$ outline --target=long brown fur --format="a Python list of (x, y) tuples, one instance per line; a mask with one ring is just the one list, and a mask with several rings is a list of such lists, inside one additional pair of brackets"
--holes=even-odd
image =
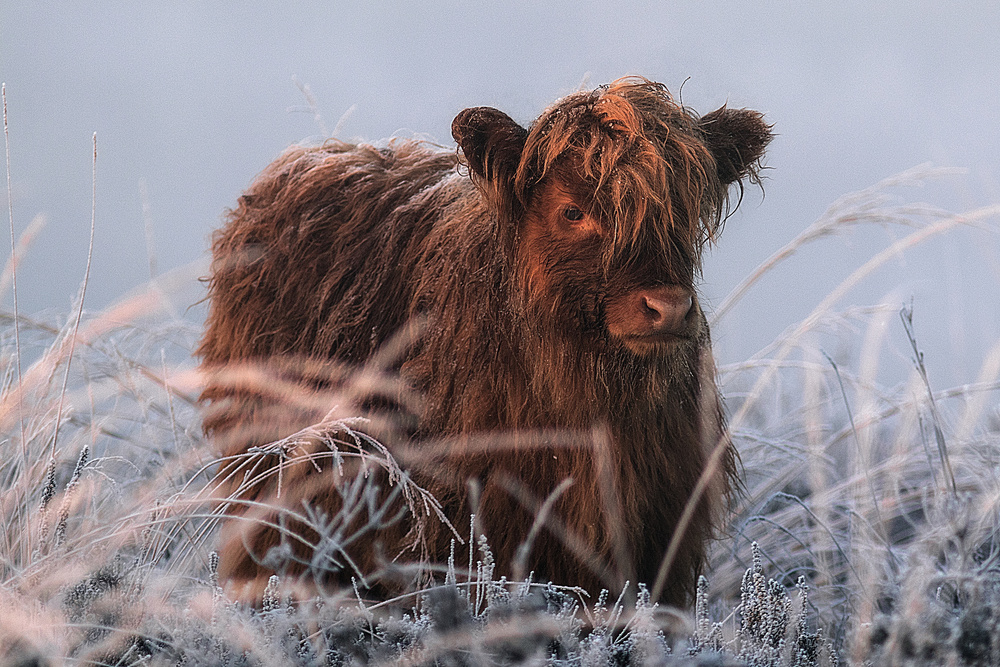
[[(694, 294), (703, 245), (716, 236), (727, 209), (729, 185), (758, 179), (759, 161), (772, 134), (758, 112), (724, 108), (702, 117), (675, 103), (663, 86), (638, 78), (628, 78), (557, 101), (526, 130), (494, 108), (466, 109), (452, 124), (461, 155), (411, 141), (396, 141), (383, 148), (329, 141), (319, 148), (292, 147), (259, 176), (214, 238), (209, 317), (199, 351), (207, 374), (205, 428), (229, 462), (221, 473), (232, 500), (222, 538), (220, 574), (240, 596), (257, 597), (273, 572), (323, 585), (363, 574), (374, 595), (386, 594), (401, 585), (389, 564), (418, 560), (443, 564), (473, 511), (502, 573), (598, 590), (653, 580), (698, 479), (705, 473), (711, 482), (681, 540), (661, 600), (678, 605), (689, 602), (716, 516), (735, 480), (736, 468), (715, 383), (708, 329)], [(325, 538), (304, 516), (344, 517), (344, 486), (374, 483), (387, 512), (378, 525), (317, 566)], [(264, 446), (319, 421), (346, 388), (371, 420), (366, 429), (386, 450), (341, 425), (340, 437), (358, 456), (333, 454), (323, 437), (297, 439), (291, 449), (269, 451)], [(680, 322), (649, 334), (652, 297), (665, 301)], [(379, 457), (397, 459), (409, 476), (396, 478), (364, 458), (374, 450)], [(344, 518), (348, 532), (365, 524), (370, 508)], [(718, 467), (705, 471), (716, 447), (724, 448)], [(377, 378), (357, 390), (358, 376)], [(413, 487), (431, 494), (414, 502)]]

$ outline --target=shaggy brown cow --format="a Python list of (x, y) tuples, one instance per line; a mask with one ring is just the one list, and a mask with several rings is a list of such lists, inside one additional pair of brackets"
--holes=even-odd
[[(451, 127), (461, 155), (414, 141), (393, 141), (383, 148), (330, 141), (317, 148), (292, 147), (260, 175), (214, 238), (209, 318), (199, 351), (207, 374), (205, 429), (230, 461), (221, 473), (232, 499), (222, 537), (220, 574), (238, 596), (258, 597), (271, 573), (320, 585), (362, 576), (375, 595), (388, 593), (409, 570), (392, 562), (444, 563), (471, 514), (495, 555), (497, 573), (599, 590), (620, 588), (626, 580), (653, 583), (675, 537), (661, 601), (682, 605), (690, 599), (715, 517), (735, 476), (734, 455), (724, 427), (706, 321), (694, 293), (702, 248), (719, 230), (731, 184), (758, 180), (759, 161), (772, 133), (757, 111), (723, 108), (700, 117), (675, 102), (663, 86), (637, 77), (557, 100), (527, 130), (494, 108), (461, 111)], [(340, 422), (326, 424), (340, 440), (318, 427), (269, 448), (263, 445), (315, 423), (348, 393), (372, 420), (365, 431), (387, 445), (385, 450)], [(391, 474), (393, 455), (409, 475)], [(457, 560), (476, 557), (460, 545)], [(402, 387), (382, 381), (394, 372)]]

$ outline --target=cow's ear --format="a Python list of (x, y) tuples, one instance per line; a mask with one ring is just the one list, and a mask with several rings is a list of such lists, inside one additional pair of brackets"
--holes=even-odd
[(772, 126), (765, 122), (761, 113), (748, 109), (730, 109), (724, 106), (703, 116), (699, 122), (707, 146), (715, 158), (719, 179), (726, 186), (749, 176), (752, 181), (756, 181), (760, 167), (759, 160), (763, 157), (765, 149), (774, 136), (771, 131)]
[(490, 107), (474, 107), (462, 111), (455, 118), (452, 124), (452, 134), (461, 149), (472, 173), (484, 185), (489, 184), (496, 188), (504, 183), (510, 184), (517, 169), (528, 134), (527, 130), (501, 111)]

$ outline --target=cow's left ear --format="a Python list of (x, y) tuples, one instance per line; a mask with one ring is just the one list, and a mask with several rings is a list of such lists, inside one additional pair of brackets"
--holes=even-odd
[(707, 146), (715, 158), (720, 181), (727, 186), (748, 176), (755, 180), (759, 170), (759, 160), (764, 154), (765, 149), (774, 136), (771, 130), (772, 126), (764, 122), (763, 115), (756, 111), (748, 109), (730, 109), (724, 106), (719, 109), (702, 116), (699, 122)]
[(452, 122), (452, 134), (461, 149), (472, 172), (483, 185), (489, 184), (494, 189), (511, 183), (518, 166), (528, 134), (527, 130), (519, 125), (503, 112), (491, 107), (476, 107), (462, 110)]

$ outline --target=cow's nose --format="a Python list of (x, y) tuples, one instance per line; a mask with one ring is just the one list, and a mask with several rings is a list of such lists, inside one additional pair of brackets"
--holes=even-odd
[(679, 332), (683, 327), (685, 321), (693, 305), (693, 299), (690, 291), (677, 285), (668, 285), (660, 287), (645, 289), (640, 292), (639, 306), (642, 310), (642, 315), (654, 333), (662, 333), (667, 334)]

